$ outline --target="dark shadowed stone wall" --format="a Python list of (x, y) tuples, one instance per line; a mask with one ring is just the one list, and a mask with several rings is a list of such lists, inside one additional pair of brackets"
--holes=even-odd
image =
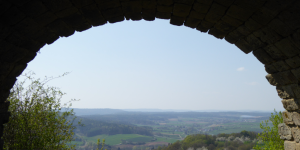
[[(276, 86), (278, 96), (282, 98), (283, 107), (287, 110), (283, 113), (285, 123), (279, 125), (281, 137), (285, 140), (285, 150), (300, 150), (300, 146), (299, 142), (300, 138), (300, 84), (300, 49), (300, 0), (0, 0), (0, 115), (0, 135), (3, 135), (3, 124), (8, 122), (9, 114), (8, 109), (9, 103), (5, 101), (9, 94), (10, 88), (14, 85), (17, 76), (19, 76), (26, 67), (28, 62), (33, 60), (40, 48), (47, 44), (51, 44), (61, 37), (67, 37), (72, 35), (76, 31), (81, 32), (94, 26), (100, 26), (107, 23), (113, 23), (120, 22), (124, 20), (142, 20), (152, 21), (157, 18), (170, 20), (170, 24), (180, 26), (184, 26), (197, 29), (194, 32), (205, 32), (217, 38), (221, 39), (225, 38), (230, 44), (234, 44), (246, 54), (253, 52), (253, 54), (259, 61), (265, 65), (265, 69), (268, 74), (266, 78), (272, 86)], [(3, 143), (2, 139), (0, 144), (1, 150)]]

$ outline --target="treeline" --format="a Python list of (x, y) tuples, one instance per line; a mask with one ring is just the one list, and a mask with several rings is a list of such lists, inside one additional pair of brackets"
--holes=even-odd
[[(197, 148), (211, 150), (221, 150), (225, 149), (232, 150), (248, 150), (253, 148), (257, 142), (256, 138), (257, 134), (257, 133), (249, 131), (243, 131), (239, 133), (225, 134), (220, 134), (216, 136), (210, 135), (200, 134), (190, 135), (186, 137), (183, 141), (178, 141), (165, 147), (160, 147), (155, 150), (180, 150), (184, 149), (185, 150), (190, 149), (194, 149), (196, 150)], [(228, 140), (218, 141), (217, 138), (221, 139), (232, 138), (232, 140)], [(244, 139), (246, 138), (248, 140), (244, 141), (243, 141), (239, 139)]]
[(141, 127), (133, 125), (127, 124), (121, 124), (117, 123), (107, 122), (96, 120), (94, 120), (82, 117), (78, 117), (77, 119), (80, 120), (81, 118), (81, 120), (84, 125), (85, 126), (78, 126), (76, 132), (82, 135), (88, 136), (89, 137), (98, 135), (103, 134), (113, 135), (116, 134), (137, 134), (151, 136), (153, 135), (152, 132), (153, 129), (150, 127), (141, 126)]

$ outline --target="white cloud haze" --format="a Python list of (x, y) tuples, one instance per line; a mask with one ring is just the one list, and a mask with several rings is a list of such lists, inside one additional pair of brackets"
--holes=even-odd
[(238, 71), (244, 71), (246, 69), (243, 67), (241, 67), (236, 70)]

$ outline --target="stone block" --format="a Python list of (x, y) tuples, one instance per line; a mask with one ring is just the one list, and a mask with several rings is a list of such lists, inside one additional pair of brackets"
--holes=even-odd
[(251, 52), (253, 49), (253, 48), (246, 40), (242, 39), (241, 39), (235, 43), (236, 46), (245, 53), (247, 54)]
[(72, 3), (75, 7), (80, 8), (84, 7), (88, 5), (95, 5), (94, 2), (95, 4), (94, 0), (83, 0), (85, 1), (79, 0), (71, 0)]
[(0, 118), (1, 118), (3, 123), (7, 123), (9, 121), (10, 113), (11, 112), (2, 112), (4, 113), (0, 113)]
[(7, 26), (8, 25), (0, 24), (0, 40), (3, 40), (13, 32), (13, 29)]
[(285, 60), (286, 63), (292, 68), (296, 68), (300, 67), (300, 57), (298, 56), (296, 56)]
[(252, 34), (249, 35), (245, 37), (246, 42), (250, 45), (252, 50), (255, 50), (262, 47), (265, 47), (266, 45)]
[(156, 9), (157, 2), (155, 1), (157, 0), (143, 0), (142, 3), (143, 10), (144, 9), (151, 10), (152, 9)]
[(226, 35), (230, 32), (235, 29), (235, 27), (221, 20), (217, 22), (214, 26), (214, 28), (218, 30), (218, 32), (219, 30), (222, 36), (223, 39), (225, 36)]
[(233, 5), (231, 4), (235, 1), (233, 0), (215, 0), (213, 1), (224, 6), (229, 7), (231, 5)]
[(264, 4), (266, 0), (250, 0), (252, 1), (246, 0), (238, 0), (240, 1), (235, 1), (234, 4), (239, 6), (243, 8), (259, 9)]
[(288, 86), (277, 86), (276, 89), (279, 97), (283, 99), (295, 98), (294, 92), (293, 91), (291, 87), (291, 85), (286, 85)]
[(300, 49), (300, 30), (296, 30), (293, 35), (289, 36), (290, 41), (292, 41), (295, 46), (297, 46), (298, 49)]
[(96, 5), (87, 5), (89, 6), (82, 7), (80, 10), (80, 11), (85, 18), (92, 26), (96, 26), (103, 25), (107, 23), (107, 21), (102, 15), (100, 11)]
[(1, 47), (0, 51), (0, 55), (3, 55), (1, 54), (5, 53), (10, 50), (13, 46), (13, 45), (5, 41), (0, 41), (0, 47)]
[(298, 99), (284, 99), (281, 101), (285, 109), (289, 111), (294, 111), (299, 109), (300, 108), (299, 103), (300, 105), (300, 100)]
[(292, 135), (294, 139), (294, 142), (295, 140), (298, 144), (300, 140), (300, 131), (299, 127), (293, 127), (292, 130)]
[(277, 14), (264, 7), (262, 7), (252, 15), (251, 18), (255, 21), (263, 25), (267, 25), (272, 19), (276, 17)]
[(127, 13), (141, 13), (142, 9), (142, 1), (129, 1), (127, 2), (123, 2), (121, 3), (123, 12), (126, 16)]
[(73, 6), (73, 4), (68, 0), (50, 0), (52, 1), (46, 0), (42, 0), (42, 3), (49, 9), (53, 12), (56, 12), (67, 9), (68, 8)]
[(296, 98), (300, 98), (300, 88), (299, 84), (292, 84), (290, 85), (294, 93), (295, 97)]
[(160, 12), (164, 12), (171, 13), (173, 9), (173, 8), (172, 4), (171, 6), (157, 5), (157, 11)]
[(35, 21), (41, 26), (45, 26), (58, 19), (58, 18), (54, 13), (50, 12), (47, 12), (34, 18)]
[(296, 143), (296, 150), (300, 150), (300, 143)]
[(290, 125), (294, 124), (292, 117), (292, 114), (286, 111), (283, 111), (282, 114), (283, 120), (285, 124), (292, 124)]
[(297, 69), (292, 69), (291, 71), (298, 80), (299, 82), (300, 80), (300, 68), (295, 68)]
[(231, 5), (229, 9), (228, 9), (226, 14), (234, 18), (244, 21), (248, 20), (249, 17), (253, 14), (254, 10), (243, 8), (236, 5)]
[(292, 133), (291, 128), (284, 123), (282, 123), (278, 125), (278, 133), (280, 137), (280, 139), (287, 140), (292, 140)]
[(191, 5), (181, 4), (175, 3), (174, 6), (173, 10), (173, 14), (174, 16), (183, 17), (187, 17), (189, 14), (192, 6)]
[(47, 9), (49, 8), (46, 8), (44, 4), (40, 1), (34, 0), (35, 1), (31, 1), (25, 4), (21, 7), (19, 7), (21, 11), (25, 13), (26, 15), (27, 16), (34, 17), (44, 13), (49, 10)]
[(193, 6), (193, 9), (198, 12), (201, 13), (206, 14), (208, 11), (211, 5), (209, 4), (204, 4), (196, 2), (195, 2)]
[(245, 36), (247, 36), (251, 34), (251, 32), (246, 26), (242, 25), (240, 26), (236, 29), (237, 31)]
[(257, 31), (253, 32), (254, 35), (260, 39), (262, 39), (260, 40), (269, 44), (272, 44), (282, 39), (282, 37), (276, 33), (276, 32), (269, 27), (265, 27), (259, 30), (255, 30)]
[(35, 20), (34, 20), (31, 18), (26, 18), (24, 19), (15, 26), (14, 29), (18, 31), (21, 34), (27, 36), (31, 36), (31, 35), (36, 33), (40, 28), (41, 30), (41, 26), (38, 26), (40, 25), (36, 23)]
[(237, 27), (238, 27), (244, 23), (244, 22), (234, 18), (227, 15), (226, 15), (222, 17), (221, 20), (227, 23), (232, 26)]
[(0, 14), (2, 17), (2, 14), (8, 10), (12, 5), (12, 4), (6, 1), (2, 1), (1, 3), (0, 1)]
[(116, 7), (118, 8), (114, 8), (105, 10), (101, 10), (102, 14), (106, 20), (110, 20), (108, 19), (118, 17), (120, 16), (123, 16), (123, 18), (124, 18), (122, 10), (122, 8), (120, 7)]
[(293, 123), (294, 121), (295, 125), (299, 126), (300, 124), (300, 114), (297, 112), (293, 112), (292, 115)]
[(18, 63), (16, 64), (15, 64), (13, 69), (9, 74), (8, 76), (16, 76), (17, 78), (17, 76), (21, 75), (21, 74), (25, 69), (27, 67), (27, 63)]
[[(201, 28), (202, 29), (207, 30), (204, 32), (206, 32), (211, 28), (213, 27), (214, 23), (212, 23), (204, 20), (202, 21), (201, 22), (197, 27), (197, 30)], [(202, 32), (204, 31), (199, 30)]]
[(197, 19), (202, 20), (205, 18), (205, 14), (197, 12), (198, 11), (192, 10), (191, 11), (189, 15), (189, 18), (193, 18)]
[(286, 55), (283, 54), (281, 50), (280, 50), (276, 47), (273, 45), (269, 45), (263, 48), (269, 55), (270, 55), (272, 59), (276, 61), (285, 59), (286, 57), (287, 59)]
[(190, 17), (189, 18), (188, 17), (184, 23), (185, 26), (192, 28), (196, 28), (201, 21), (200, 19), (197, 19)]
[(224, 38), (227, 33), (219, 30), (220, 29), (215, 28), (211, 28), (208, 33), (208, 34), (212, 35), (217, 38), (222, 39)]
[(245, 23), (245, 25), (251, 32), (256, 31), (262, 27), (264, 25), (262, 25), (251, 18), (249, 18)]
[(0, 76), (4, 76), (5, 77), (11, 72), (14, 67), (14, 64), (13, 63), (1, 62), (0, 64), (2, 67), (0, 69)]
[(124, 16), (117, 16), (115, 17), (109, 18), (107, 19), (109, 23), (114, 23), (124, 21)]
[(3, 15), (2, 20), (4, 22), (6, 22), (6, 24), (13, 25), (14, 25), (21, 21), (22, 20), (26, 17), (26, 15), (20, 11), (17, 7), (12, 7), (6, 11)]
[(29, 51), (23, 48), (21, 48), (14, 46), (8, 51), (10, 52), (4, 53), (0, 56), (1, 63), (2, 62), (15, 63), (19, 61), (20, 60), (25, 57), (28, 52)]
[(276, 18), (272, 20), (268, 25), (270, 27), (280, 35), (284, 37), (286, 37), (293, 33), (294, 31), (287, 26), (289, 25), (287, 25), (280, 20)]
[(60, 19), (59, 19), (57, 20), (56, 20), (53, 22), (47, 25), (47, 28), (51, 30), (51, 31), (56, 33), (57, 35), (67, 37), (74, 34), (75, 30), (71, 28), (64, 22)]
[(276, 68), (271, 64), (269, 65), (265, 65), (265, 71), (270, 74), (273, 74), (278, 72), (280, 71), (276, 70)]
[(275, 79), (274, 76), (274, 74), (270, 74), (266, 75), (266, 78), (271, 85), (275, 86), (279, 85), (278, 84)]
[(294, 5), (289, 6), (288, 9), (285, 10), (279, 13), (278, 18), (282, 21), (288, 26), (292, 29), (295, 30), (299, 28), (300, 26), (300, 13), (299, 9), (300, 5), (300, 1), (296, 1), (296, 2), (292, 4)]
[(143, 9), (142, 12), (142, 16), (144, 20), (151, 21), (155, 20), (156, 13), (156, 9)]
[(8, 112), (8, 110), (10, 103), (11, 102), (8, 101), (4, 102), (0, 102), (0, 113), (4, 113)]
[(292, 72), (288, 70), (288, 71), (279, 72), (274, 74), (273, 74), (276, 81), (279, 85), (286, 85), (296, 83), (298, 82), (296, 77), (294, 76)]
[(285, 71), (291, 69), (289, 66), (288, 64), (287, 66), (287, 63), (285, 61), (281, 60), (280, 61), (274, 62), (273, 65), (276, 69), (276, 70), (281, 71)]
[(173, 4), (173, 0), (158, 0), (157, 3), (159, 5), (168, 5), (166, 6), (171, 5)]
[(78, 8), (74, 7), (71, 7), (67, 8), (63, 10), (57, 12), (54, 14), (60, 18), (63, 18), (69, 16), (78, 12)]
[(178, 26), (184, 25), (183, 24), (185, 20), (185, 17), (183, 17), (173, 16), (175, 15), (171, 16), (170, 23), (170, 24)]
[(279, 40), (281, 41), (275, 43), (275, 46), (280, 50), (281, 50), (282, 53), (289, 57), (291, 57), (295, 56), (299, 54), (299, 49), (288, 39), (290, 38), (286, 38), (282, 40)]
[(171, 13), (169, 12), (158, 12), (160, 11), (156, 12), (156, 18), (165, 19), (170, 19), (171, 17)]
[(225, 38), (226, 41), (232, 44), (233, 44), (240, 39), (233, 37), (230, 35), (226, 35)]
[(259, 50), (255, 50), (254, 49), (253, 54), (261, 63), (266, 64), (271, 64), (273, 61), (274, 63), (274, 61), (268, 53), (263, 49), (257, 49)]
[(280, 12), (285, 9), (287, 9), (285, 8), (295, 2), (294, 0), (278, 0), (276, 1), (267, 1), (264, 5), (265, 7), (271, 11), (276, 12), (276, 13)]
[(6, 77), (4, 81), (3, 82), (2, 89), (7, 90), (11, 89), (15, 83), (16, 81), (16, 77)]
[(194, 0), (173, 0), (174, 3), (179, 3), (183, 4), (192, 5), (194, 2)]
[(101, 10), (105, 10), (115, 8), (121, 7), (121, 4), (119, 0), (105, 0), (107, 1), (99, 0), (95, 0), (95, 1), (98, 5), (98, 6)]
[(17, 62), (20, 63), (27, 63), (33, 60), (36, 56), (36, 52), (29, 51), (24, 58)]
[(284, 149), (287, 150), (296, 150), (296, 142), (292, 141), (284, 141)]
[(236, 30), (234, 30), (228, 34), (230, 36), (234, 39), (240, 40), (241, 39), (245, 37), (245, 36)]
[(195, 2), (200, 2), (198, 3), (210, 5), (214, 0), (195, 0)]
[(73, 28), (71, 29), (74, 29), (79, 32), (86, 30), (92, 27), (79, 12), (77, 12), (75, 13), (63, 18), (64, 22), (69, 26)]
[(216, 3), (213, 3), (211, 6), (211, 7), (205, 18), (206, 21), (213, 23), (215, 23), (221, 19), (225, 13), (227, 9), (227, 7), (221, 5)]

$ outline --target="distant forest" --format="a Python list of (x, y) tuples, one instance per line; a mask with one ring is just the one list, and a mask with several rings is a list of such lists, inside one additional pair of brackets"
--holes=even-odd
[(121, 124), (113, 122), (102, 121), (89, 119), (87, 118), (79, 117), (74, 121), (76, 122), (80, 120), (81, 119), (84, 124), (84, 126), (78, 126), (76, 130), (76, 133), (90, 137), (103, 134), (113, 135), (116, 134), (137, 134), (151, 136), (153, 135), (152, 132), (153, 129), (151, 127), (143, 126), (137, 126), (129, 124)]

